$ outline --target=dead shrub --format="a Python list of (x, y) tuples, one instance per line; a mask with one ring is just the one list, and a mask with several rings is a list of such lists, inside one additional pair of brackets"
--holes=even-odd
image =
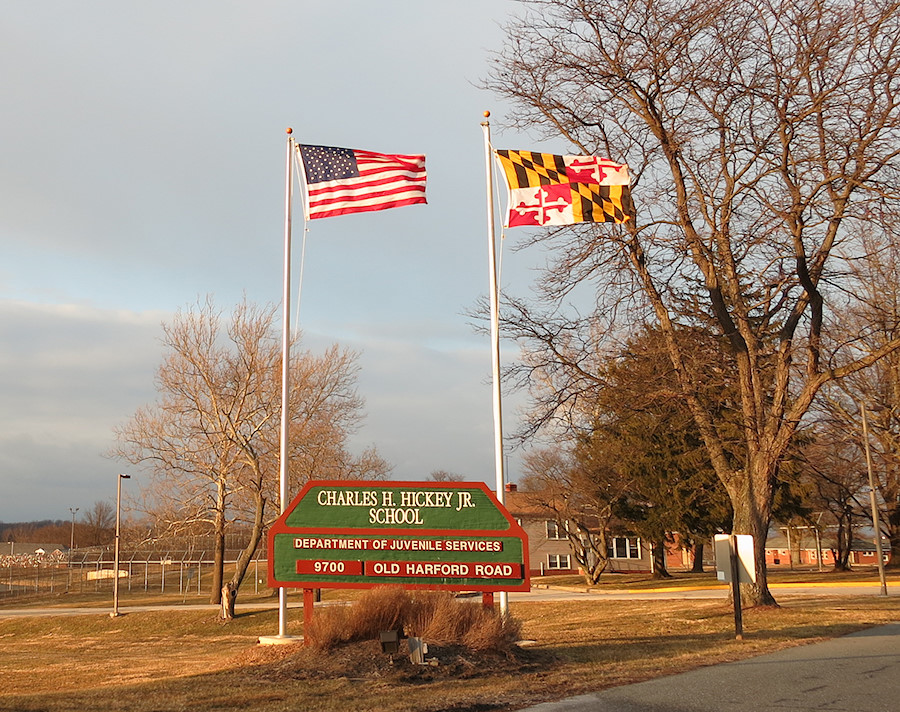
[(340, 644), (348, 642), (349, 624), (348, 626), (349, 609), (342, 607), (334, 607), (316, 611), (311, 622), (304, 630), (305, 641), (310, 645), (321, 650), (328, 650)]
[(363, 640), (378, 639), (380, 631), (401, 629), (409, 614), (410, 598), (400, 587), (379, 587), (366, 591), (353, 606), (327, 608), (316, 611), (311, 624), (305, 632), (306, 638), (310, 645), (320, 649), (329, 649), (341, 644)]
[(351, 640), (377, 639), (381, 631), (401, 629), (410, 615), (411, 600), (406, 591), (398, 587), (379, 587), (368, 590), (351, 608), (348, 623), (352, 632)]
[(419, 637), (431, 645), (460, 645), (474, 651), (508, 651), (519, 638), (521, 623), (510, 616), (502, 617), (493, 610), (483, 608), (480, 603), (459, 600), (447, 592), (421, 592), (411, 593), (397, 587), (380, 587), (369, 590), (351, 607), (337, 607), (318, 610), (306, 634), (309, 644), (320, 649), (329, 649), (341, 644), (378, 638), (381, 631), (401, 629), (408, 636)]

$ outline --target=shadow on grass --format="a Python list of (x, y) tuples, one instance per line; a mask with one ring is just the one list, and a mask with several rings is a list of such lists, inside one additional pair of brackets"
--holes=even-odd
[[(722, 651), (725, 647), (739, 650), (742, 643), (735, 640), (733, 629), (723, 631), (689, 632), (639, 636), (608, 636), (596, 642), (552, 645), (540, 648), (559, 662), (592, 663), (633, 661), (691, 653), (702, 653), (708, 651)], [(810, 624), (789, 626), (772, 629), (748, 627), (745, 622), (744, 631), (744, 642), (799, 644), (844, 636), (865, 629), (870, 626), (857, 623)]]

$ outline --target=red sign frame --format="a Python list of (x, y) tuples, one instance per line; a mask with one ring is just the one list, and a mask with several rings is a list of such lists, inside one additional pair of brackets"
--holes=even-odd
[[(408, 589), (422, 589), (489, 592), (530, 590), (527, 534), (484, 482), (309, 481), (270, 529), (268, 537), (268, 580), (271, 587), (367, 589), (382, 585), (398, 585)], [(414, 502), (434, 509), (399, 518), (410, 526), (371, 525), (387, 518), (373, 508), (365, 525), (359, 525), (369, 503), (394, 502)], [(355, 517), (356, 526), (329, 526), (321, 524), (330, 514), (317, 506), (338, 503)], [(293, 515), (300, 505), (320, 522), (314, 526), (301, 526)], [(480, 512), (460, 511), (466, 502), (478, 502), (490, 528), (486, 528)], [(444, 527), (429, 526), (430, 515), (449, 525)], [(456, 512), (450, 504), (459, 502)], [(469, 517), (459, 524), (457, 517)]]

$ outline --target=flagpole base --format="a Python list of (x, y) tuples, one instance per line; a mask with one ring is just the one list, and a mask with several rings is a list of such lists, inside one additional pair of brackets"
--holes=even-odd
[(258, 644), (262, 646), (275, 645), (301, 644), (305, 641), (303, 636), (295, 636), (287, 635), (283, 636), (279, 635), (273, 636), (260, 636), (258, 639)]

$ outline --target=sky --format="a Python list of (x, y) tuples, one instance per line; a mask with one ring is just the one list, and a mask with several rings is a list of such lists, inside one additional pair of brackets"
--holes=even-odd
[[(0, 37), (0, 522), (70, 518), (71, 507), (84, 511), (100, 500), (114, 500), (117, 475), (129, 466), (106, 456), (114, 443), (114, 428), (155, 398), (154, 375), (162, 359), (161, 325), (208, 294), (227, 312), (244, 297), (258, 304), (280, 303), (282, 290), (286, 127), (298, 142), (426, 155), (428, 204), (313, 221), (309, 224), (298, 316), (306, 347), (318, 352), (335, 342), (360, 351), (359, 393), (366, 401), (366, 419), (351, 443), (356, 451), (373, 444), (392, 465), (395, 480), (422, 480), (438, 469), (494, 483), (494, 457), (489, 338), (475, 330), (467, 313), (489, 291), (482, 112), (491, 109), (495, 147), (563, 152), (566, 147), (499, 129), (511, 109), (478, 85), (488, 72), (490, 53), (501, 46), (503, 25), (522, 10), (514, 0), (456, 0), (449, 2), (345, 0), (339, 4), (317, 0), (258, 0), (243, 2), (160, 0), (150, 3), (44, 1), (5, 4)], [(504, 248), (501, 286), (522, 293), (533, 279), (540, 256)], [(514, 432), (525, 397), (510, 393), (504, 400), (504, 430)], [(303, 212), (295, 202), (293, 275), (296, 294)], [(521, 451), (508, 453), (509, 480), (519, 477)], [(515, 356), (514, 345), (504, 343), (504, 360)]]

